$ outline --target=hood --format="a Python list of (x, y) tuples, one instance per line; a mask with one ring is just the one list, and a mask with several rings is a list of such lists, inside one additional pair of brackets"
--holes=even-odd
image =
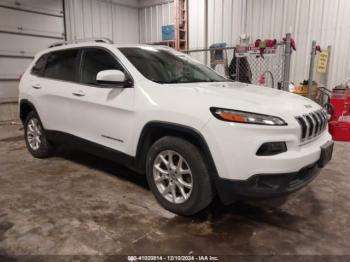
[(181, 92), (180, 89), (187, 93), (186, 95), (189, 97), (193, 96), (197, 103), (201, 103), (211, 107), (218, 107), (238, 110), (258, 113), (284, 117), (287, 116), (296, 116), (315, 111), (321, 108), (318, 104), (309, 99), (302, 96), (279, 90), (266, 87), (262, 87), (254, 85), (250, 85), (238, 82), (223, 82), (219, 83), (196, 83), (169, 85), (175, 87), (176, 85), (177, 92)]

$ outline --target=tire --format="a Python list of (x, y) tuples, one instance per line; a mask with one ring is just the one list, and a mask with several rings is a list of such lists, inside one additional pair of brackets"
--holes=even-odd
[(25, 138), (26, 145), (28, 150), (34, 158), (46, 158), (52, 156), (54, 152), (54, 148), (52, 144), (48, 141), (43, 127), (39, 117), (33, 110), (27, 116), (24, 124)]
[[(198, 148), (189, 142), (180, 138), (168, 136), (160, 139), (153, 144), (150, 149), (147, 156), (146, 169), (147, 180), (150, 187), (158, 202), (167, 210), (180, 215), (187, 216), (193, 215), (206, 208), (211, 202), (214, 195), (207, 167), (202, 154)], [(181, 165), (179, 159), (182, 158)]]

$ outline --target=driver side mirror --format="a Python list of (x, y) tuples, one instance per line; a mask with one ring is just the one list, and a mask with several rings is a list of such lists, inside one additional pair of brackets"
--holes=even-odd
[(122, 87), (132, 87), (133, 85), (133, 83), (131, 79), (126, 78), (126, 75), (120, 70), (105, 70), (98, 72), (98, 73), (96, 77), (97, 82), (101, 84), (112, 85), (114, 85)]

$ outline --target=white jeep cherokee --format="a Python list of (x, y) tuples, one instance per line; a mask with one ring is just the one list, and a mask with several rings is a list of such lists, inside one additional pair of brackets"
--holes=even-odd
[(50, 156), (58, 144), (70, 144), (94, 154), (121, 162), (146, 175), (150, 187), (156, 198), (164, 208), (181, 215), (191, 215), (207, 207), (216, 193), (225, 205), (239, 198), (269, 198), (283, 195), (300, 189), (313, 179), (321, 168), (332, 158), (333, 142), (327, 130), (327, 116), (320, 106), (306, 98), (286, 92), (227, 80), (208, 67), (171, 48), (145, 45), (120, 46), (101, 40), (87, 42), (55, 45), (37, 55), (33, 62), (21, 78), (19, 99), (20, 117), (24, 124), (27, 148), (34, 157), (43, 158)]

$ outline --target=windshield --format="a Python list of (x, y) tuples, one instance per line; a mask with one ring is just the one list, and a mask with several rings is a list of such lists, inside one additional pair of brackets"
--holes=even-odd
[(138, 70), (143, 76), (152, 81), (159, 83), (181, 83), (204, 82), (224, 82), (229, 81), (206, 66), (189, 57), (189, 56), (171, 49), (148, 47), (134, 47), (130, 48), (118, 48)]

